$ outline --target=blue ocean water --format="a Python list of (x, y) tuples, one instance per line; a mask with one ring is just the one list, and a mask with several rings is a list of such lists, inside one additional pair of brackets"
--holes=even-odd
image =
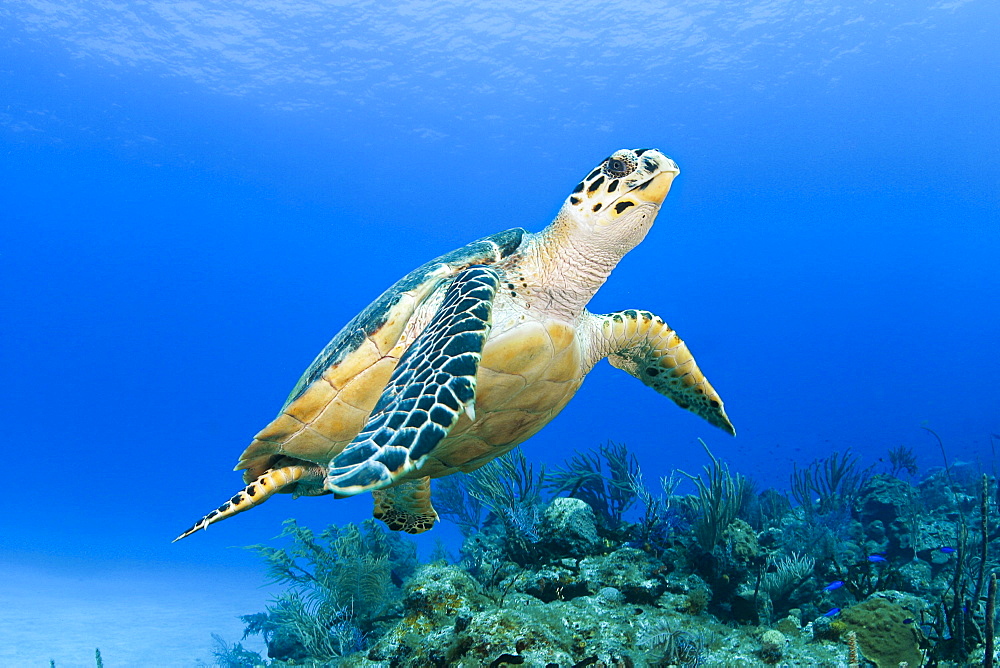
[[(0, 361), (7, 453), (0, 556), (16, 587), (0, 589), (0, 607), (27, 613), (5, 620), (3, 665), (89, 665), (96, 645), (111, 665), (190, 665), (209, 656), (213, 628), (191, 617), (189, 644), (143, 660), (136, 652), (165, 616), (129, 609), (155, 581), (200, 592), (213, 585), (220, 631), (235, 641), (234, 617), (259, 610), (269, 595), (255, 554), (234, 548), (271, 540), (287, 516), (314, 527), (368, 518), (371, 498), (278, 499), (175, 545), (169, 540), (240, 487), (233, 465), (250, 438), (271, 419), (303, 369), (337, 330), (398, 277), (436, 255), (510, 226), (541, 230), (576, 183), (613, 150), (658, 146), (682, 169), (645, 243), (627, 256), (589, 306), (594, 313), (639, 307), (661, 315), (680, 333), (723, 398), (739, 435), (731, 438), (602, 362), (567, 409), (523, 448), (531, 461), (552, 463), (609, 440), (628, 443), (649, 477), (699, 469), (707, 462), (699, 437), (733, 468), (767, 485), (787, 486), (790, 467), (849, 448), (871, 464), (899, 444), (914, 448), (924, 469), (942, 463), (937, 443), (922, 426), (941, 434), (951, 459), (996, 465), (990, 434), (1000, 433), (1000, 200), (999, 8), (986, 0), (821, 3), (797, 0), (726, 3), (351, 1), (50, 3), (26, 0), (0, 7), (0, 258), (3, 280)], [(60, 618), (37, 612), (49, 604), (92, 619), (82, 605), (96, 572), (125, 591), (108, 603), (135, 632), (90, 638), (85, 624), (68, 647)], [(418, 538), (424, 551), (457, 533), (444, 525)], [(26, 623), (53, 643), (19, 642)]]

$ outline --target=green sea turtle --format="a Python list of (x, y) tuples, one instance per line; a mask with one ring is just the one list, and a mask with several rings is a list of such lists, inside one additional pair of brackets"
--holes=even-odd
[(698, 368), (686, 345), (660, 317), (637, 309), (597, 316), (584, 308), (623, 256), (645, 238), (679, 168), (657, 149), (618, 150), (592, 170), (570, 193), (553, 222), (538, 234), (515, 228), (473, 242), (411, 271), (353, 319), (328, 344), (301, 377), (276, 418), (255, 437), (238, 462), (246, 487), (183, 533), (178, 539), (262, 503), (276, 492), (343, 497), (371, 491), (375, 498), (374, 515), (393, 529), (419, 534), (439, 520), (430, 500), (430, 479), (461, 471), (470, 472), (505, 453), (535, 434), (565, 407), (593, 366), (603, 358), (712, 424), (734, 435), (720, 398)]

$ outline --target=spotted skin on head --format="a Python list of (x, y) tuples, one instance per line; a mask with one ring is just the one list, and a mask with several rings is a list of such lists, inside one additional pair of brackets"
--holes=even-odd
[(449, 288), (440, 307), (426, 327), (401, 358), (366, 424), (356, 438), (331, 462), (324, 486), (326, 490), (346, 496), (386, 487), (418, 465), (448, 433), (464, 412), (473, 416), (477, 373), (483, 347), (490, 331), (493, 300), (500, 281), (495, 271), (478, 265), (460, 273)]
[(407, 481), (397, 486), (372, 492), (375, 503), (373, 516), (386, 524), (390, 530), (415, 534), (422, 533), (432, 528), (440, 518), (431, 504), (431, 493), (430, 478), (426, 476), (417, 480)]
[[(633, 208), (639, 206), (643, 201), (662, 200), (662, 196), (657, 192), (648, 192), (647, 189), (659, 190), (663, 184), (648, 178), (649, 173), (656, 173), (661, 167), (652, 156), (642, 156), (650, 149), (618, 150), (591, 172), (577, 185), (567, 199), (567, 205), (586, 213), (593, 213), (613, 211), (610, 215), (615, 218), (631, 212)], [(662, 155), (658, 158), (669, 162), (671, 167), (676, 170), (676, 163)]]
[(661, 394), (668, 397), (681, 407), (698, 415), (731, 435), (735, 435), (735, 430), (725, 412), (722, 400), (701, 371), (683, 340), (660, 318), (647, 311), (626, 310), (616, 313), (594, 316), (599, 324), (602, 343), (612, 365), (629, 373)]

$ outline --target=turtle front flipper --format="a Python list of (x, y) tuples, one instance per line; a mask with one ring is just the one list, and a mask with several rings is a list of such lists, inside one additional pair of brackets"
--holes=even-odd
[(266, 471), (229, 500), (207, 514), (171, 542), (176, 542), (214, 523), (228, 518), (261, 504), (276, 493), (291, 485), (306, 481), (319, 482), (322, 476), (322, 469), (314, 465), (289, 465)]
[(483, 347), (490, 331), (493, 301), (499, 282), (498, 273), (486, 267), (474, 266), (458, 274), (447, 290), (440, 307), (420, 334), (401, 357), (367, 422), (358, 435), (331, 461), (324, 485), (326, 490), (345, 496), (387, 487), (420, 464), (447, 435), (464, 411), (473, 416), (477, 374)]
[(691, 411), (732, 435), (736, 432), (725, 412), (722, 400), (701, 371), (683, 340), (660, 318), (647, 311), (626, 310), (616, 313), (594, 316), (598, 325), (597, 346), (600, 357), (607, 356), (612, 365), (629, 373), (660, 393), (668, 397), (681, 407)]
[(373, 516), (382, 521), (393, 531), (402, 531), (412, 534), (422, 533), (432, 528), (440, 518), (431, 503), (430, 477), (426, 476), (417, 480), (409, 480), (388, 489), (373, 491), (375, 505)]

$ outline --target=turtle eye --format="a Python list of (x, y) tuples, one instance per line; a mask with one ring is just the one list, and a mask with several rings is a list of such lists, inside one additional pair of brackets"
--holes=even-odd
[(614, 178), (621, 178), (629, 175), (637, 168), (638, 161), (632, 151), (618, 151), (606, 160), (602, 167), (602, 171), (608, 176)]

